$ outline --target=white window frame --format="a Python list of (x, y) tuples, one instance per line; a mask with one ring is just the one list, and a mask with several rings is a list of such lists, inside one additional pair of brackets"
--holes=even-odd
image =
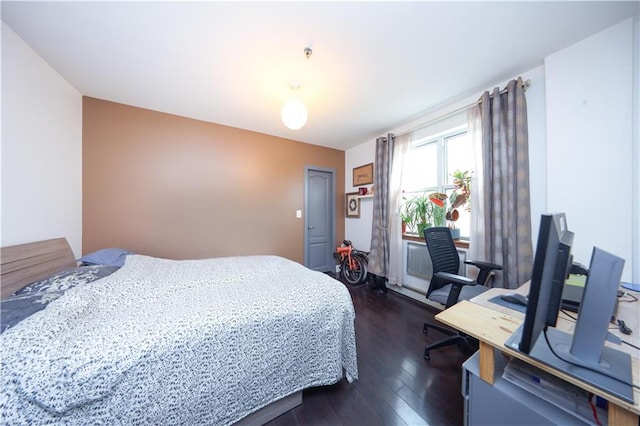
[[(446, 148), (446, 141), (464, 134), (468, 134), (468, 127), (465, 123), (464, 125), (459, 125), (431, 136), (420, 137), (412, 142), (407, 155), (411, 155), (411, 151), (429, 144), (436, 143), (436, 153), (437, 157), (436, 162), (437, 169), (436, 180), (436, 186), (429, 186), (405, 191), (405, 196), (418, 195), (433, 192), (440, 192), (448, 194), (448, 192), (456, 188), (450, 181), (449, 176), (455, 170), (447, 171), (448, 159), (448, 151)], [(469, 235), (462, 235), (461, 240), (469, 240)]]

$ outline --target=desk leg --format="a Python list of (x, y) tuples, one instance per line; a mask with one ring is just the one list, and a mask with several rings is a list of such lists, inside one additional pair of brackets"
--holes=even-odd
[(495, 379), (495, 355), (494, 348), (487, 343), (481, 341), (479, 342), (480, 360), (480, 378), (489, 384), (493, 386)]
[(609, 403), (608, 410), (608, 421), (610, 425), (623, 425), (638, 426), (638, 415), (634, 413), (612, 403)]

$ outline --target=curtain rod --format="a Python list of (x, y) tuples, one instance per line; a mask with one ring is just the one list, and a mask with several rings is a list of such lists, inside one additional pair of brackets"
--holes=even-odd
[[(446, 119), (465, 111), (478, 104), (481, 100), (478, 100), (462, 107), (460, 107), (443, 115), (428, 121), (420, 124), (398, 135), (399, 136), (415, 131), (419, 129)], [(525, 81), (523, 81), (522, 86), (525, 92), (531, 84), (530, 78)], [(506, 93), (507, 89), (505, 88), (499, 92), (500, 95)], [(489, 96), (492, 97), (493, 93)]]

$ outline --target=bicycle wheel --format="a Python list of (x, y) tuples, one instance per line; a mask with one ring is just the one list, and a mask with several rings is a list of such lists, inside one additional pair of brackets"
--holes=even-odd
[(350, 267), (348, 257), (343, 261), (341, 267), (342, 278), (349, 284), (354, 285), (362, 283), (365, 279), (367, 274), (367, 268), (366, 264), (361, 257), (357, 256), (353, 256), (352, 259), (353, 264), (353, 268)]
[(368, 252), (356, 251), (352, 253), (352, 256), (356, 256), (360, 257), (363, 261), (364, 263), (368, 265), (368, 260), (369, 262), (368, 256)]
[[(364, 267), (364, 272), (360, 280), (360, 283), (364, 283), (368, 278), (368, 259), (367, 255), (362, 252), (356, 252), (354, 255), (360, 259)], [(354, 256), (352, 253), (352, 257)]]

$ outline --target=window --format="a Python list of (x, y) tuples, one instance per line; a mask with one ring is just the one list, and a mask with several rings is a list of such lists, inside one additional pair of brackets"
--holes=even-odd
[[(446, 194), (447, 199), (456, 188), (454, 184), (453, 174), (457, 171), (473, 173), (474, 167), (471, 139), (468, 134), (466, 124), (429, 136), (418, 136), (412, 143), (404, 163), (402, 187), (405, 205), (419, 197), (435, 193)], [(459, 229), (462, 238), (468, 238), (470, 231), (470, 215), (466, 208), (458, 208), (459, 218), (453, 224)], [(419, 234), (421, 230), (414, 222), (406, 232)], [(452, 222), (448, 220), (447, 224), (451, 226)], [(449, 204), (445, 201), (445, 207)]]

